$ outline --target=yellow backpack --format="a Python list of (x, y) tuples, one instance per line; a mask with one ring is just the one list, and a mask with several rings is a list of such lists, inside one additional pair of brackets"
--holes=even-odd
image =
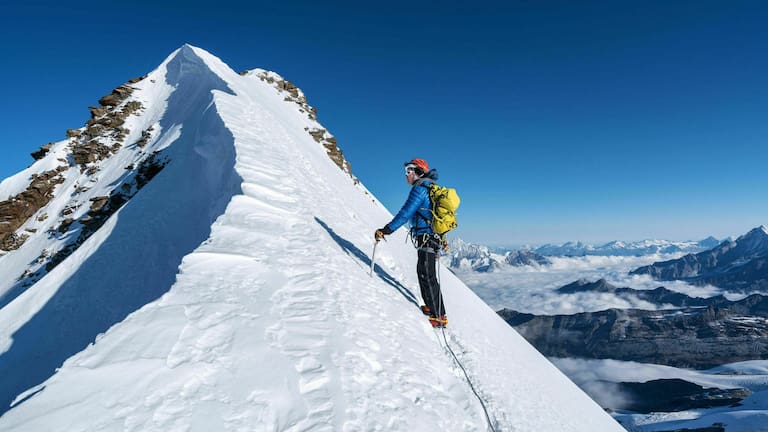
[(433, 183), (429, 187), (429, 195), (431, 204), (432, 222), (433, 231), (438, 235), (442, 235), (457, 227), (458, 225), (455, 213), (460, 203), (460, 199), (455, 189), (441, 186)]

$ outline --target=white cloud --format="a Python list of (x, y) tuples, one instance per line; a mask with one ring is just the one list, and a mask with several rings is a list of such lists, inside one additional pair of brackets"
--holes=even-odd
[[(553, 257), (551, 266), (505, 267), (493, 273), (482, 273), (467, 271), (456, 272), (461, 279), (495, 310), (507, 308), (523, 312), (538, 314), (569, 314), (615, 308), (639, 308), (653, 310), (661, 308), (657, 305), (629, 297), (622, 297), (604, 293), (580, 293), (564, 295), (557, 292), (557, 288), (582, 278), (592, 281), (603, 278), (617, 287), (628, 287), (636, 289), (654, 289), (660, 286), (695, 297), (708, 297), (720, 294), (728, 294), (713, 286), (694, 286), (680, 281), (664, 282), (656, 281), (646, 275), (629, 275), (630, 271), (642, 266), (679, 257), (678, 255), (649, 255), (637, 257), (610, 256)], [(728, 295), (731, 299), (744, 297), (744, 295)]]

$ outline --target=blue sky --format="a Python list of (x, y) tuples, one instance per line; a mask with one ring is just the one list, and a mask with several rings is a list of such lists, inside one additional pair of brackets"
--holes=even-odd
[(738, 235), (767, 222), (768, 142), (768, 3), (760, 1), (623, 1), (391, 2), (361, 6), (367, 2), (151, 1), (84, 1), (60, 2), (32, 0), (4, 6), (0, 21), (0, 93), (0, 126), (3, 138), (0, 179), (19, 171), (33, 161), (28, 154), (47, 142), (63, 139), (66, 129), (81, 127), (89, 117), (87, 107), (125, 81), (153, 70), (171, 51), (186, 43), (206, 49), (238, 71), (258, 67), (276, 71), (303, 89), (310, 103), (319, 109), (319, 120), (334, 134), (358, 177), (395, 213), (409, 192), (402, 174), (402, 161), (421, 156), (440, 171), (442, 183), (458, 188), (463, 201), (456, 235), (473, 242), (516, 245), (579, 240), (590, 242), (660, 238), (679, 240)]

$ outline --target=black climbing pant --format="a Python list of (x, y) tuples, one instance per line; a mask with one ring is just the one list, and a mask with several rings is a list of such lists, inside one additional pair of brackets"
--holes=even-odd
[(440, 317), (445, 314), (445, 309), (436, 270), (438, 254), (441, 245), (439, 237), (432, 235), (426, 235), (418, 238), (416, 243), (418, 250), (417, 273), (422, 297), (426, 305), (429, 309), (432, 317)]

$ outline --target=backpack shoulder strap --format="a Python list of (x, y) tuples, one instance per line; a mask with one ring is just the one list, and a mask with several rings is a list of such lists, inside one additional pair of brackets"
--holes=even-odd
[(429, 191), (432, 189), (432, 186), (438, 186), (438, 185), (435, 181), (431, 180), (430, 181), (428, 184), (425, 184), (425, 182), (419, 183), (421, 184), (417, 185), (426, 188), (428, 192)]

